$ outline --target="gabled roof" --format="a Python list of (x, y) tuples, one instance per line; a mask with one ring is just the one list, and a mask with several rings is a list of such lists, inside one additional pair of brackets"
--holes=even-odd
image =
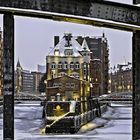
[(48, 56), (53, 56), (56, 49), (57, 50), (59, 51), (59, 56), (67, 56), (65, 54), (65, 50), (72, 50), (73, 53), (72, 56), (80, 56), (82, 55), (78, 52), (82, 50), (81, 45), (71, 36), (70, 40), (69, 41), (70, 45), (67, 45), (68, 43), (65, 37), (65, 35), (60, 41), (50, 52)]

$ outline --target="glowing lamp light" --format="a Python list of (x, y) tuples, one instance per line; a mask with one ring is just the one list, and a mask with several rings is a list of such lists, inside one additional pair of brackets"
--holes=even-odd
[(59, 106), (58, 104), (56, 107), (56, 110), (60, 110), (61, 108), (60, 104)]
[(111, 93), (110, 89), (108, 92), (109, 93)]
[(127, 89), (130, 89), (130, 85), (127, 85)]
[(109, 83), (111, 83), (111, 80), (109, 80)]

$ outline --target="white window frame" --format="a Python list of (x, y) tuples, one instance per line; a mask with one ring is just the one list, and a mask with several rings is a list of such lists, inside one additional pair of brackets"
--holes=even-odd
[(58, 69), (62, 69), (63, 68), (63, 64), (64, 63), (60, 62), (58, 64)]
[(56, 67), (56, 63), (54, 62), (52, 62), (51, 67), (51, 69), (55, 69)]
[(70, 62), (70, 69), (74, 69), (74, 63), (72, 62)]
[(68, 69), (68, 64), (65, 60), (63, 67), (64, 66), (63, 68), (66, 69)]
[(80, 69), (80, 64), (81, 63), (77, 62), (75, 64), (75, 69)]

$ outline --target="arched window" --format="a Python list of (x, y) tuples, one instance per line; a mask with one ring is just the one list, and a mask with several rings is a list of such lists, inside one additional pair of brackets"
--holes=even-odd
[(74, 69), (74, 63), (72, 61), (70, 64), (70, 69)]
[(75, 68), (78, 69), (80, 68), (80, 66), (79, 62), (76, 62), (75, 64)]
[(59, 62), (58, 65), (58, 69), (62, 69), (62, 62)]
[(64, 69), (68, 69), (68, 63), (66, 62), (64, 62)]
[(55, 62), (52, 62), (51, 67), (51, 69), (55, 69), (56, 67), (56, 66)]

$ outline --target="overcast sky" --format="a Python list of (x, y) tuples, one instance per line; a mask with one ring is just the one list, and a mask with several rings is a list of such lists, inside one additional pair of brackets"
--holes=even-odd
[[(110, 66), (113, 66), (119, 63), (131, 62), (132, 56), (132, 33), (128, 32), (111, 29), (105, 28), (99, 28), (87, 25), (76, 24), (72, 23), (58, 22), (45, 19), (30, 18), (20, 17), (15, 17), (15, 63), (17, 63), (18, 57), (20, 61), (23, 68), (23, 69), (32, 70), (37, 70), (37, 64), (40, 64), (45, 65), (45, 60), (46, 56), (50, 50), (53, 46), (54, 40), (54, 35), (58, 35), (62, 37), (65, 32), (71, 32), (74, 36), (78, 35), (87, 36), (102, 36), (103, 31), (104, 32), (106, 37), (107, 37), (109, 46), (109, 50)], [(123, 0), (123, 2), (130, 3), (131, 3), (131, 0)], [(2, 26), (2, 15), (0, 18), (0, 26)], [(113, 0), (116, 1), (122, 1), (120, 0)]]

